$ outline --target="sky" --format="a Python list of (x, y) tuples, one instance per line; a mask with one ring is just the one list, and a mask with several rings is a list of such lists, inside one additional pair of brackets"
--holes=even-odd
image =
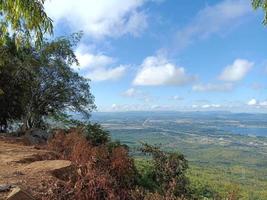
[(46, 13), (54, 20), (55, 37), (83, 31), (83, 38), (75, 49), (75, 53), (79, 61), (79, 66), (71, 66), (79, 74), (91, 80), (91, 90), (94, 96), (98, 111), (208, 111), (219, 110), (237, 112), (267, 112), (267, 26), (262, 25), (263, 15), (261, 10), (253, 11), (249, 0), (98, 0), (48, 0), (45, 5)]

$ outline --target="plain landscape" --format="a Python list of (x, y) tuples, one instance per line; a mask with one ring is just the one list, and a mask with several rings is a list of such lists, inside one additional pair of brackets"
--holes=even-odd
[(237, 186), (247, 197), (251, 197), (262, 199), (266, 198), (267, 176), (267, 114), (236, 113), (224, 112), (121, 112), (117, 113), (93, 113), (92, 120), (101, 124), (106, 130), (110, 131), (111, 135), (114, 140), (119, 140), (130, 147), (130, 151), (135, 157), (138, 163), (145, 158), (138, 149), (142, 142), (157, 145), (167, 151), (177, 151), (185, 154), (190, 164), (190, 176), (194, 182), (203, 182), (219, 191), (224, 192), (230, 187)]

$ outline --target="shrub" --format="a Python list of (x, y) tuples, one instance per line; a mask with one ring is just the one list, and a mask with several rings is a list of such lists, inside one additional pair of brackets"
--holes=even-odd
[[(103, 200), (107, 199), (112, 200), (155, 200), (159, 199), (168, 200), (180, 200), (189, 197), (188, 181), (185, 176), (185, 172), (188, 167), (187, 161), (182, 154), (174, 153), (167, 153), (162, 151), (158, 148), (147, 144), (143, 145), (142, 151), (152, 156), (151, 162), (146, 166), (140, 175), (135, 166), (133, 158), (129, 156), (129, 151), (127, 147), (119, 142), (112, 142), (110, 141), (108, 132), (103, 131), (99, 125), (81, 126), (67, 130), (56, 130), (53, 138), (48, 141), (48, 148), (57, 152), (61, 159), (71, 160), (73, 164), (73, 169), (67, 181), (65, 180), (52, 189), (53, 191), (46, 199), (75, 199), (79, 200), (96, 199)], [(65, 192), (61, 192), (62, 188)]]
[(165, 195), (177, 197), (185, 197), (190, 195), (189, 187), (189, 182), (185, 174), (188, 167), (188, 163), (182, 154), (176, 153), (170, 153), (161, 151), (158, 147), (152, 146), (144, 143), (142, 149), (141, 147), (142, 152), (152, 155), (152, 168), (149, 177), (151, 178), (153, 183), (157, 185), (157, 192), (162, 195), (166, 194)]
[(84, 131), (83, 131), (85, 136), (87, 140), (91, 142), (91, 144), (95, 146), (99, 145), (104, 144), (110, 141), (109, 132), (104, 130), (103, 129), (100, 124), (94, 123), (96, 124), (88, 124), (83, 126)]
[[(103, 143), (98, 142), (96, 146), (94, 138), (93, 141), (89, 138), (85, 136), (83, 128), (75, 128), (65, 131), (60, 129), (48, 143), (48, 148), (55, 151), (60, 155), (62, 159), (67, 159), (72, 161), (75, 169), (69, 181), (65, 183), (65, 188), (73, 188), (72, 196), (65, 196), (71, 193), (65, 193), (55, 192), (48, 198), (53, 199), (68, 199), (68, 198), (81, 200), (90, 199), (126, 199), (130, 199), (130, 193), (135, 188), (136, 184), (137, 171), (135, 168), (133, 160), (128, 153), (128, 149), (117, 144), (112, 149), (106, 142), (106, 140), (102, 140)], [(52, 196), (57, 194), (61, 196)]]

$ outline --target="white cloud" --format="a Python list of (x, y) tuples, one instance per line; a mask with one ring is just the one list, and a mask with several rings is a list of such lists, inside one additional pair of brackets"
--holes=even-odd
[(249, 101), (248, 101), (247, 105), (251, 106), (255, 106), (259, 108), (267, 108), (267, 101), (259, 101), (254, 98), (252, 99)]
[(193, 103), (192, 108), (194, 108), (194, 109), (199, 107), (199, 105), (194, 104)]
[(224, 92), (233, 90), (234, 85), (230, 83), (218, 84), (213, 84), (210, 83), (206, 84), (198, 84), (193, 86), (192, 89), (193, 91), (204, 92)]
[(236, 81), (242, 80), (247, 74), (254, 64), (254, 63), (244, 59), (236, 59), (232, 65), (229, 65), (225, 67), (225, 68), (219, 77), (220, 80), (233, 82)]
[(120, 66), (113, 68), (104, 68), (96, 69), (87, 73), (85, 76), (90, 79), (94, 81), (100, 81), (113, 80), (117, 80), (122, 77), (125, 73), (127, 68), (127, 66), (121, 65)]
[(141, 65), (139, 70), (133, 82), (134, 85), (152, 86), (167, 85), (184, 85), (190, 83), (196, 79), (196, 77), (194, 76), (187, 75), (184, 68), (182, 67), (178, 67), (174, 64), (169, 61), (165, 58), (161, 56), (152, 56), (146, 58)]
[(155, 99), (153, 98), (147, 93), (137, 89), (133, 88), (129, 88), (129, 89), (122, 93), (122, 96), (131, 98), (135, 98), (147, 103), (151, 102)]
[(154, 110), (155, 105), (143, 104), (114, 104), (110, 107), (112, 108), (106, 108), (105, 111), (116, 111), (120, 112), (123, 111), (121, 112), (128, 111), (145, 111)]
[(233, 64), (226, 66), (219, 76), (218, 79), (223, 80), (221, 81), (226, 81), (229, 83), (215, 83), (201, 84), (197, 84), (192, 87), (193, 92), (194, 91), (203, 92), (225, 92), (230, 91), (234, 89), (234, 84), (228, 82), (234, 82), (242, 80), (248, 73), (253, 66), (255, 64), (245, 59), (236, 59), (233, 63)]
[(87, 78), (88, 78), (94, 81), (116, 80), (122, 77), (125, 73), (128, 67), (124, 65), (114, 66), (115, 62), (116, 64), (116, 59), (113, 58), (102, 54), (94, 54), (90, 52), (89, 51), (84, 45), (80, 45), (75, 52), (75, 53), (80, 65), (78, 66), (72, 66), (73, 69), (80, 69), (81, 74)]
[(209, 37), (210, 35), (222, 32), (224, 33), (228, 31), (233, 27), (237, 25), (239, 22), (244, 21), (244, 17), (248, 14), (253, 12), (250, 3), (250, 1), (246, 0), (224, 0), (212, 6), (208, 6), (201, 10), (195, 17), (189, 25), (182, 29), (177, 33), (177, 42), (178, 48), (182, 49), (183, 48), (197, 40)]
[(92, 68), (90, 69), (104, 67), (111, 64), (115, 62), (114, 58), (101, 54), (96, 54), (88, 53), (88, 49), (87, 51), (82, 45), (80, 45), (75, 52), (75, 54), (79, 62), (79, 66), (77, 66), (81, 69), (83, 69)]
[(207, 109), (208, 108), (219, 108), (222, 106), (219, 104), (204, 104), (206, 105), (202, 105), (201, 108)]
[(265, 107), (267, 107), (267, 101), (263, 101), (258, 103), (260, 104), (258, 105)]
[(258, 104), (256, 103), (258, 103), (256, 99), (252, 98), (254, 99), (251, 99), (250, 102), (249, 100), (247, 104), (250, 106), (254, 106)]
[(77, 31), (82, 30), (87, 34), (96, 38), (120, 36), (129, 33), (133, 35), (138, 35), (146, 28), (147, 24), (147, 17), (145, 13), (141, 10), (144, 4), (148, 0), (100, 0), (96, 1), (92, 0), (51, 0), (45, 2), (45, 8), (49, 16), (54, 20), (56, 24), (61, 20), (65, 20), (69, 24), (73, 31)]
[(184, 98), (180, 96), (176, 95), (175, 95), (170, 98), (171, 100), (180, 101), (184, 100)]
[(128, 97), (135, 97), (139, 95), (140, 93), (137, 89), (133, 88), (131, 88), (122, 93), (123, 96)]
[(196, 110), (203, 111), (207, 111), (222, 110), (228, 110), (227, 104), (223, 104), (213, 103), (208, 101), (207, 100), (205, 104), (203, 100), (202, 104), (201, 101), (198, 103), (194, 103), (190, 106), (191, 108), (191, 110), (196, 111)]
[(263, 101), (257, 101), (255, 98), (256, 102), (256, 104), (254, 101), (253, 105), (246, 105), (248, 104), (240, 101), (232, 102), (228, 102), (226, 101), (219, 104), (220, 103), (214, 103), (207, 101), (201, 101), (197, 103), (193, 103), (191, 106), (190, 104), (184, 105), (162, 104), (154, 104), (150, 103), (144, 104), (145, 103), (137, 104), (114, 104), (103, 110), (101, 111), (220, 111), (241, 112), (266, 112), (267, 106), (267, 100)]

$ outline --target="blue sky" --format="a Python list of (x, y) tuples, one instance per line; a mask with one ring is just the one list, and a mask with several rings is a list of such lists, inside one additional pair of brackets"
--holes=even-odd
[(84, 33), (84, 37), (75, 51), (81, 65), (72, 67), (82, 75), (91, 79), (91, 85), (98, 111), (118, 111), (161, 110), (195, 111), (226, 110), (237, 112), (267, 112), (267, 27), (262, 26), (263, 13), (252, 9), (249, 0), (128, 0), (78, 0), (74, 1), (70, 0), (55, 0), (46, 2), (46, 10), (54, 22), (56, 36), (69, 34), (82, 30)]

